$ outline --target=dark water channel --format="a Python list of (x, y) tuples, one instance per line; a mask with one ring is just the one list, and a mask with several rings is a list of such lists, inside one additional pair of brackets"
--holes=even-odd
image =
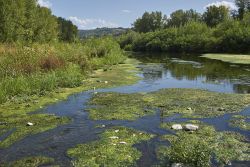
[[(41, 110), (35, 112), (40, 112), (52, 114), (59, 116), (66, 116), (72, 118), (72, 122), (66, 125), (60, 126), (54, 129), (38, 134), (29, 136), (17, 142), (8, 148), (0, 151), (0, 156), (3, 161), (11, 161), (29, 156), (47, 156), (55, 159), (56, 163), (61, 166), (71, 166), (70, 159), (65, 152), (70, 148), (82, 143), (86, 143), (91, 141), (98, 140), (98, 135), (102, 133), (105, 129), (114, 126), (125, 126), (157, 135), (151, 140), (134, 146), (144, 153), (142, 157), (138, 162), (138, 166), (144, 167), (153, 165), (157, 163), (155, 148), (160, 145), (167, 145), (168, 143), (159, 140), (159, 135), (170, 134), (174, 134), (174, 131), (165, 130), (160, 128), (160, 124), (163, 122), (175, 121), (175, 122), (189, 120), (181, 118), (179, 114), (168, 118), (162, 118), (158, 109), (155, 115), (146, 116), (134, 121), (94, 121), (89, 119), (86, 110), (86, 104), (93, 94), (92, 90), (71, 95), (67, 100), (52, 104)], [(143, 71), (139, 74), (143, 79), (135, 84), (130, 86), (126, 86), (108, 89), (99, 89), (98, 92), (119, 92), (124, 93), (147, 92), (156, 91), (163, 88), (199, 88), (217, 92), (236, 93), (250, 93), (250, 66), (244, 65), (236, 65), (214, 60), (210, 60), (194, 55), (179, 56), (177, 55), (155, 55), (137, 54), (136, 57), (143, 62), (138, 67)], [(231, 118), (233, 114), (227, 114), (223, 116), (215, 118), (201, 119), (203, 121), (214, 126), (219, 131), (234, 131), (245, 135), (247, 139), (250, 139), (250, 132), (229, 126), (228, 122)], [(232, 166), (250, 166), (250, 162), (234, 162)], [(250, 108), (247, 108), (240, 114), (250, 116)], [(106, 125), (106, 128), (96, 128), (97, 125)]]

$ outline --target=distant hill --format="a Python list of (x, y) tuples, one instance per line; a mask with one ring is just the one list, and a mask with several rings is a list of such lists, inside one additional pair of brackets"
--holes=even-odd
[(100, 37), (108, 35), (112, 35), (117, 36), (122, 34), (128, 31), (130, 29), (126, 28), (96, 28), (98, 29), (88, 30), (79, 30), (79, 37), (81, 38), (96, 37)]

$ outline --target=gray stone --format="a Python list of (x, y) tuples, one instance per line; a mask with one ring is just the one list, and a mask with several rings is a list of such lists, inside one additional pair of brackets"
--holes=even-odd
[(175, 130), (182, 130), (183, 128), (181, 124), (174, 124), (174, 126), (173, 124), (171, 128)]
[(30, 122), (29, 123), (28, 121), (27, 126), (34, 126), (34, 124)]
[(195, 131), (199, 129), (199, 126), (191, 124), (186, 124), (184, 128), (185, 130), (190, 131)]
[(183, 167), (185, 166), (181, 163), (174, 163), (170, 166), (173, 167)]

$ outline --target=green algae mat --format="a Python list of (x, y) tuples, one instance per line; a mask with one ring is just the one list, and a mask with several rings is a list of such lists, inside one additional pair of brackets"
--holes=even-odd
[(220, 116), (229, 113), (237, 113), (241, 111), (245, 108), (250, 105), (250, 95), (236, 94), (230, 94), (211, 92), (203, 90), (195, 89), (163, 89), (156, 92), (146, 93), (123, 94), (119, 93), (101, 93), (96, 95), (91, 99), (89, 103), (92, 106), (96, 106), (93, 108), (89, 107), (90, 118), (96, 120), (134, 120), (140, 117), (154, 113), (154, 109), (157, 108), (161, 109), (163, 117), (168, 117), (177, 114), (182, 114), (183, 117), (190, 118), (200, 118)]
[(204, 57), (210, 59), (220, 60), (226, 62), (237, 64), (250, 64), (250, 55), (242, 55), (226, 54), (205, 54), (201, 57)]
[(137, 150), (137, 149), (133, 147), (134, 144), (139, 143), (143, 141), (150, 139), (155, 136), (142, 132), (127, 128), (121, 127), (115, 127), (105, 131), (100, 137), (100, 140), (85, 144), (81, 144), (72, 149), (68, 150), (68, 155), (74, 158), (73, 159), (72, 164), (77, 167), (101, 167), (99, 166), (115, 167), (136, 166), (136, 161), (141, 157), (142, 153)]

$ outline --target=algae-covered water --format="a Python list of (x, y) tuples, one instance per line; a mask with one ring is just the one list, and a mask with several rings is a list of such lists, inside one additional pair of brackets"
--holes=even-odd
[[(89, 100), (94, 96), (94, 90), (89, 91), (78, 93), (70, 96), (65, 100), (48, 106), (40, 110), (36, 111), (32, 114), (41, 113), (52, 114), (58, 116), (65, 116), (71, 118), (73, 122), (42, 133), (28, 136), (5, 149), (0, 149), (1, 162), (8, 162), (17, 160), (26, 157), (32, 157), (41, 156), (53, 158), (56, 161), (51, 164), (63, 166), (71, 166), (74, 159), (67, 154), (68, 150), (75, 147), (79, 144), (83, 144), (99, 140), (102, 133), (107, 129), (118, 126), (126, 127), (145, 132), (154, 135), (151, 139), (133, 145), (143, 154), (136, 162), (137, 165), (142, 167), (156, 165), (158, 162), (156, 151), (157, 147), (170, 145), (168, 142), (160, 139), (161, 136), (176, 133), (174, 131), (161, 127), (161, 123), (176, 122), (184, 122), (192, 119), (184, 118), (179, 114), (175, 114), (167, 117), (163, 116), (159, 109), (153, 109), (155, 113), (142, 116), (134, 120), (102, 120), (90, 119), (88, 110), (90, 109)], [(138, 74), (142, 79), (134, 85), (124, 86), (114, 88), (100, 89), (95, 90), (97, 93), (108, 92), (115, 92), (128, 94), (135, 93), (145, 93), (154, 92), (166, 88), (187, 88), (204, 89), (214, 92), (240, 94), (250, 94), (250, 65), (242, 65), (226, 63), (216, 60), (211, 60), (194, 55), (176, 55), (135, 54), (131, 55), (142, 62), (136, 66), (141, 72)], [(239, 133), (246, 137), (249, 142), (250, 139), (250, 132), (246, 129), (244, 129), (230, 125), (230, 121), (234, 115), (242, 115), (246, 117), (250, 117), (250, 108), (246, 108), (237, 114), (229, 113), (215, 117), (199, 118), (195, 119), (214, 126), (217, 131), (230, 131)], [(250, 161), (236, 161), (231, 163), (234, 166), (250, 166)], [(0, 139), (8, 136), (9, 132), (0, 137)], [(245, 121), (249, 124), (249, 118)]]

